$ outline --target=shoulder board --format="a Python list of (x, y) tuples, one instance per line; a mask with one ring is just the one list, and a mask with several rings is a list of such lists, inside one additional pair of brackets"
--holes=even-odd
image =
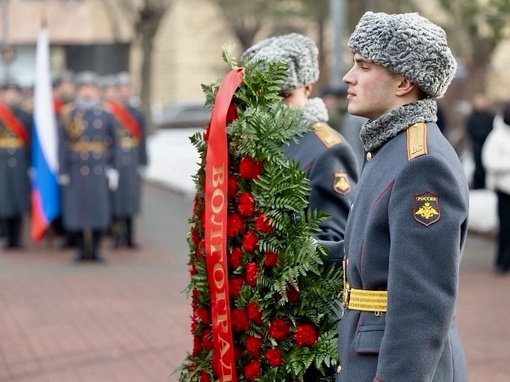
[(313, 130), (316, 135), (326, 147), (330, 147), (339, 144), (343, 142), (339, 135), (335, 131), (334, 129), (327, 124), (323, 122), (318, 122), (312, 125)]
[(427, 139), (427, 127), (425, 123), (417, 123), (412, 125), (406, 130), (407, 134), (407, 155), (409, 161), (420, 156), (428, 154)]

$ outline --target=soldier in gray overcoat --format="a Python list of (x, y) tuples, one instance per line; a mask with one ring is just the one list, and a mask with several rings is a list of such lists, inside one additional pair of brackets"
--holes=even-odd
[(60, 170), (60, 182), (63, 186), (63, 224), (65, 229), (76, 233), (78, 244), (78, 251), (77, 260), (102, 260), (99, 251), (101, 234), (108, 230), (111, 219), (111, 211), (110, 188), (115, 188), (118, 178), (113, 153), (116, 142), (116, 135), (117, 123), (112, 114), (106, 110), (99, 97), (97, 81), (97, 74), (90, 72), (84, 72), (79, 74), (76, 81), (77, 89), (76, 98), (73, 103), (63, 107), (59, 121), (60, 143), (59, 148)]
[(2, 102), (0, 102), (0, 218), (6, 238), (5, 248), (12, 249), (21, 248), (22, 226), (23, 217), (30, 211), (30, 183), (29, 179), (30, 157), (30, 131), (32, 124), (32, 115), (21, 108), (21, 88), (15, 82), (9, 81), (2, 85)]
[(255, 62), (262, 60), (266, 62), (282, 62), (287, 65), (288, 75), (280, 89), (283, 104), (302, 109), (302, 119), (313, 128), (299, 138), (298, 142), (292, 142), (282, 148), (290, 158), (297, 160), (310, 181), (309, 209), (327, 212), (330, 216), (321, 226), (322, 231), (317, 237), (321, 243), (331, 249), (330, 256), (332, 262), (340, 262), (337, 246), (343, 242), (347, 218), (358, 176), (358, 165), (352, 148), (342, 135), (326, 124), (329, 118), (327, 109), (321, 98), (309, 98), (319, 77), (318, 49), (315, 43), (308, 37), (295, 33), (269, 38), (254, 45), (243, 53), (242, 58)]
[[(331, 262), (340, 265), (340, 259), (338, 247), (343, 242), (348, 214), (358, 177), (358, 166), (353, 149), (342, 135), (327, 124), (329, 118), (327, 109), (321, 98), (310, 98), (313, 88), (319, 76), (318, 49), (314, 42), (302, 34), (293, 33), (269, 38), (258, 43), (243, 53), (243, 58), (256, 62), (260, 60), (267, 62), (283, 62), (287, 65), (288, 75), (280, 89), (283, 103), (291, 107), (296, 107), (302, 109), (302, 120), (312, 128), (296, 141), (282, 147), (288, 157), (297, 160), (310, 181), (309, 209), (327, 212), (331, 216), (320, 225), (321, 231), (317, 236), (317, 240), (330, 250), (329, 258)], [(313, 382), (334, 379), (334, 370), (327, 370), (326, 379), (312, 367), (305, 373), (304, 382)]]
[(113, 231), (115, 248), (125, 243), (130, 249), (138, 246), (134, 239), (134, 219), (138, 214), (140, 210), (141, 186), (141, 173), (148, 163), (147, 148), (146, 150), (147, 129), (145, 115), (141, 108), (133, 104), (132, 81), (129, 73), (123, 72), (116, 75), (117, 100), (109, 103), (109, 109), (116, 118), (118, 122), (117, 139), (118, 143), (114, 153), (118, 165), (119, 177), (119, 186), (113, 193)]
[(469, 195), (467, 182), (459, 158), (436, 124), (437, 106), (436, 99), (443, 96), (455, 73), (456, 63), (447, 44), (446, 35), (442, 29), (416, 13), (392, 15), (366, 12), (347, 43), (354, 54), (354, 64), (343, 79), (348, 86), (349, 113), (369, 118), (359, 133), (365, 149), (365, 159), (346, 228), (344, 268), (344, 315), (340, 323), (338, 382), (468, 382), (465, 358), (455, 322), (460, 260), (466, 237)]

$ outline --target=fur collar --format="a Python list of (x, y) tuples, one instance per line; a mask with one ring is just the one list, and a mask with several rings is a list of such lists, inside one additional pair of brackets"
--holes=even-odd
[(307, 123), (305, 124), (312, 125), (317, 122), (328, 122), (329, 118), (327, 109), (322, 99), (317, 97), (315, 98), (310, 98), (307, 103), (303, 111), (302, 116), (302, 120)]
[(360, 137), (366, 151), (371, 151), (379, 147), (402, 131), (406, 130), (411, 125), (422, 122), (427, 123), (437, 121), (437, 104), (435, 100), (431, 99), (423, 99), (412, 103), (404, 105), (387, 113), (376, 119), (367, 121), (362, 127), (360, 133)]

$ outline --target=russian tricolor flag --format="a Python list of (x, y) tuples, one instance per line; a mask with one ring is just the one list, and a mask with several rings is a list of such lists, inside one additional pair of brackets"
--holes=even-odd
[(32, 181), (32, 216), (31, 233), (32, 239), (38, 241), (42, 239), (50, 223), (60, 215), (60, 194), (57, 179), (59, 169), (58, 160), (58, 135), (56, 119), (53, 102), (50, 68), (49, 41), (48, 29), (44, 26), (39, 33), (36, 50), (36, 73), (34, 91), (34, 127), (32, 137), (33, 176)]

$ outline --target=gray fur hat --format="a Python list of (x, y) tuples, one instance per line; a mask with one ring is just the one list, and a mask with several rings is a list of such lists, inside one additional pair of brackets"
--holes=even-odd
[(431, 98), (441, 98), (445, 93), (455, 74), (457, 65), (455, 60), (447, 44), (446, 33), (442, 28), (416, 13), (393, 14), (377, 13), (368, 11), (362, 16), (355, 30), (349, 38), (348, 45), (351, 50), (369, 60), (381, 65), (413, 82)]
[(288, 75), (281, 87), (281, 91), (290, 91), (316, 82), (319, 76), (318, 53), (318, 49), (316, 45), (312, 40), (305, 36), (297, 33), (288, 34), (269, 38), (263, 40), (249, 48), (242, 54), (241, 59), (247, 63), (252, 64), (260, 60), (268, 62), (273, 62), (280, 61), (286, 63), (288, 70)]

